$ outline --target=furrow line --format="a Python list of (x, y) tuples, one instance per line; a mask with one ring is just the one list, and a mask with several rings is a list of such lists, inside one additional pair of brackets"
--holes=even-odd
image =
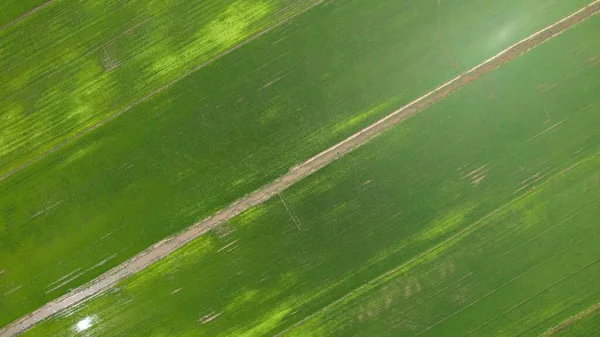
[(563, 330), (572, 324), (594, 313), (600, 309), (600, 303), (596, 303), (596, 304), (589, 308), (571, 317), (559, 325), (544, 333), (541, 337), (546, 337), (554, 335), (560, 331)]

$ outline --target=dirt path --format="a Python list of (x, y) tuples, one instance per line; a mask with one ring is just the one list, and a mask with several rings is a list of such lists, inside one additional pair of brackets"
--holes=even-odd
[(600, 303), (598, 303), (593, 306), (571, 317), (559, 325), (544, 333), (539, 337), (545, 337), (552, 336), (576, 322), (594, 313), (600, 309)]
[(8, 28), (17, 23), (25, 19), (36, 12), (46, 7), (54, 2), (56, 0), (49, 0), (34, 8), (20, 16), (1, 26), (0, 25), (0, 30), (2, 30)]
[(218, 225), (224, 223), (239, 214), (277, 195), (292, 185), (367, 142), (389, 128), (446, 97), (464, 86), (521, 55), (538, 45), (562, 33), (574, 25), (596, 14), (600, 9), (600, 0), (596, 0), (592, 3), (558, 22), (539, 31), (520, 41), (459, 76), (431, 91), (339, 143), (294, 167), (285, 175), (240, 199), (212, 216), (197, 223), (185, 231), (158, 243), (87, 284), (58, 299), (48, 303), (36, 311), (12, 323), (0, 331), (0, 336), (11, 336), (21, 333), (37, 323), (71, 306), (81, 302), (108, 289), (120, 281), (144, 269)]

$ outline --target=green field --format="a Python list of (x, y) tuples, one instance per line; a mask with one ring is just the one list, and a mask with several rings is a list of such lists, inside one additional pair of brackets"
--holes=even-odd
[[(324, 2), (186, 77), (114, 119), (0, 182), (0, 294), (0, 327), (100, 275), (158, 241), (181, 230), (285, 173), (289, 168), (337, 142), (528, 35), (576, 10), (589, 1), (552, 2), (533, 0), (490, 4), (472, 0), (455, 3), (378, 1), (377, 6), (359, 0)], [(265, 13), (245, 1), (203, 2), (191, 9), (191, 2), (143, 6), (135, 1), (106, 3), (58, 1), (0, 33), (4, 48), (0, 58), (2, 103), (0, 139), (2, 170), (8, 171), (86, 127), (136, 101), (176, 77), (264, 28), (307, 8), (316, 1), (285, 2), (265, 1)], [(404, 169), (409, 176), (428, 173), (435, 181), (421, 192), (423, 200), (449, 201), (436, 184), (442, 176), (417, 163)], [(563, 139), (557, 142), (562, 153), (553, 152), (536, 162), (540, 171), (575, 159)], [(106, 71), (99, 48), (109, 40), (121, 54), (119, 66)], [(430, 221), (437, 206), (411, 202), (412, 213), (422, 225)], [(554, 118), (571, 111), (569, 99), (551, 96)], [(432, 139), (430, 133), (410, 137), (416, 143), (406, 153), (411, 159), (422, 151), (416, 144)], [(497, 200), (469, 209), (472, 219), (482, 215), (495, 206)], [(532, 133), (542, 129), (538, 126), (511, 115), (513, 123), (526, 123)], [(583, 127), (590, 131), (568, 140), (576, 143), (593, 133), (588, 120)], [(580, 107), (590, 99), (594, 87), (581, 91)], [(530, 114), (533, 121), (545, 118), (545, 110)], [(225, 33), (205, 41), (211, 28)], [(142, 21), (139, 34), (123, 33)], [(494, 87), (487, 80), (483, 95), (490, 96)], [(524, 126), (519, 124), (507, 132), (519, 134)], [(565, 64), (576, 61), (569, 55), (563, 54)], [(435, 120), (422, 129), (423, 133), (435, 126)], [(26, 105), (33, 107), (29, 114), (20, 108)], [(464, 149), (456, 155), (468, 155), (470, 150)], [(431, 151), (442, 151), (436, 143)], [(412, 200), (411, 193), (399, 197)], [(523, 10), (534, 15), (522, 17)], [(24, 36), (32, 40), (23, 45)]]
[(576, 337), (584, 337), (593, 336), (600, 331), (600, 314), (599, 305), (595, 305), (594, 307), (589, 308), (589, 313), (586, 308), (585, 315), (581, 317), (575, 317), (573, 321), (570, 321), (567, 326), (562, 326), (558, 331), (552, 331), (544, 336), (552, 336), (559, 337), (563, 336)]
[(204, 1), (169, 1), (151, 2), (139, 0), (121, 1), (117, 0), (103, 1), (84, 0), (76, 1), (59, 0), (26, 20), (0, 32), (3, 52), (0, 58), (0, 101), (3, 107), (0, 120), (0, 175), (5, 173), (36, 157), (109, 116), (122, 111), (134, 103), (253, 35), (289, 18), (314, 4), (318, 0)]
[(179, 335), (272, 335), (286, 331), (289, 335), (438, 336), (538, 335), (600, 301), (600, 230), (597, 225), (600, 197), (600, 99), (598, 92), (600, 84), (600, 17), (596, 16), (469, 85), (282, 193), (287, 208), (278, 197), (250, 210), (99, 296), (44, 322), (29, 331), (29, 335), (69, 335), (76, 331), (78, 322), (89, 322), (88, 335), (166, 336)]
[[(244, 40), (316, 4), (319, 0), (236, 0), (199, 2), (179, 0), (149, 2), (141, 0), (118, 1), (58, 0), (19, 23), (0, 31), (1, 50), (0, 59), (0, 176), (12, 171), (108, 117), (119, 113)], [(570, 13), (591, 0), (554, 1), (532, 0), (484, 4), (474, 0), (438, 5), (435, 1), (378, 1), (377, 6), (353, 1), (327, 1), (321, 6), (320, 13), (302, 21), (322, 34), (315, 36), (304, 33), (293, 40), (307, 47), (297, 59), (290, 55), (279, 62), (291, 59), (295, 67), (309, 56), (323, 76), (338, 69), (325, 67), (334, 62), (346, 71), (383, 62), (392, 62), (420, 71), (409, 79), (417, 86), (432, 89), (429, 80), (433, 77), (446, 79), (458, 69), (474, 65), (511, 44)], [(263, 46), (260, 51), (245, 50), (244, 55), (255, 60), (266, 61), (276, 56), (277, 47)], [(345, 59), (352, 58), (358, 49), (336, 50), (342, 42), (348, 48), (364, 48), (379, 44), (371, 53), (378, 56), (366, 59), (366, 49), (351, 63)], [(324, 50), (306, 45), (308, 39), (317, 39), (311, 43), (326, 42)], [(409, 80), (406, 71), (394, 73), (405, 83)], [(280, 68), (275, 78), (291, 74), (287, 68)], [(361, 80), (365, 84), (379, 74), (375, 72)], [(13, 2), (4, 5), (12, 9), (22, 5)], [(225, 84), (211, 82), (213, 91)], [(236, 77), (225, 76), (229, 84)], [(243, 67), (240, 71), (247, 72), (254, 69)], [(401, 93), (397, 87), (393, 87), (395, 95)], [(332, 16), (325, 18), (328, 8)], [(523, 18), (523, 11), (532, 15)], [(287, 28), (288, 35), (296, 35)], [(489, 34), (498, 28), (497, 34)]]
[(24, 15), (33, 9), (45, 3), (48, 0), (4, 0), (0, 5), (0, 27), (5, 28), (5, 24), (7, 26), (16, 19)]

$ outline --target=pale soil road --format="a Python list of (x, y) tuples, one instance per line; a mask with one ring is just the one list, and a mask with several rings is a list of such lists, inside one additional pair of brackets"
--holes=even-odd
[(108, 289), (120, 281), (144, 269), (218, 225), (228, 221), (237, 215), (277, 195), (292, 185), (372, 139), (386, 130), (415, 114), (495, 69), (513, 60), (531, 49), (564, 32), (578, 23), (600, 12), (600, 0), (597, 0), (576, 12), (518, 42), (466, 72), (420, 97), (346, 139), (291, 169), (287, 174), (238, 200), (219, 212), (195, 224), (185, 231), (158, 243), (87, 284), (74, 290), (68, 294), (45, 305), (34, 312), (14, 322), (0, 330), (0, 336), (13, 336), (25, 331), (37, 323), (69, 307), (79, 303)]
[(8, 28), (17, 23), (25, 19), (36, 12), (46, 7), (54, 2), (56, 0), (48, 0), (42, 4), (32, 9), (20, 16), (8, 22), (1, 26), (0, 25), (0, 30), (2, 30)]
[(598, 303), (593, 306), (583, 311), (568, 319), (559, 325), (546, 332), (539, 337), (547, 337), (552, 336), (567, 328), (572, 324), (590, 315), (595, 313), (596, 311), (600, 310), (600, 303)]

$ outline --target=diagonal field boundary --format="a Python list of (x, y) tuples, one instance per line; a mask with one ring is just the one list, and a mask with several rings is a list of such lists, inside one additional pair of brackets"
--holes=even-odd
[(21, 21), (25, 19), (36, 12), (48, 6), (54, 2), (56, 0), (49, 0), (32, 9), (18, 17), (8, 22), (1, 26), (0, 25), (0, 30), (2, 30), (8, 28)]
[(446, 97), (459, 89), (554, 37), (559, 35), (578, 23), (592, 16), (600, 11), (600, 0), (596, 0), (587, 6), (518, 42), (478, 65), (415, 100), (337, 144), (302, 163), (290, 169), (288, 173), (257, 190), (245, 196), (213, 215), (193, 225), (185, 231), (159, 242), (127, 261), (109, 271), (92, 281), (49, 303), (32, 313), (8, 325), (0, 331), (0, 337), (16, 335), (23, 332), (39, 322), (57, 313), (105, 291), (124, 279), (129, 277), (155, 263), (216, 226), (229, 220), (252, 207), (262, 203), (318, 170), (369, 141), (386, 130)]
[(562, 323), (539, 336), (542, 337), (547, 337), (552, 336), (567, 328), (571, 325), (584, 318), (590, 315), (595, 313), (596, 311), (600, 310), (600, 303), (596, 303), (596, 304), (573, 316), (562, 322)]

